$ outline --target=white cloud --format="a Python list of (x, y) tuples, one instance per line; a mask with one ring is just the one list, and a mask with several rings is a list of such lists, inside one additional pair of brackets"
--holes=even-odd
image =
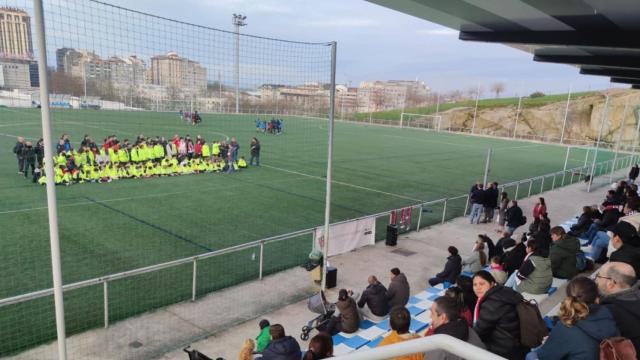
[(416, 34), (420, 35), (437, 36), (454, 36), (458, 34), (458, 32), (452, 29), (444, 28), (437, 28), (435, 29), (424, 29), (418, 30), (417, 29)]
[(241, 13), (266, 14), (287, 14), (293, 12), (293, 8), (280, 1), (268, 0), (257, 1), (247, 0), (218, 0), (214, 1), (208, 0), (199, 0), (199, 5), (214, 8), (221, 8), (230, 11), (235, 11)]
[(306, 26), (322, 28), (357, 28), (373, 26), (375, 23), (374, 21), (369, 19), (349, 18), (332, 18), (334, 19), (318, 20), (311, 20), (304, 23)]

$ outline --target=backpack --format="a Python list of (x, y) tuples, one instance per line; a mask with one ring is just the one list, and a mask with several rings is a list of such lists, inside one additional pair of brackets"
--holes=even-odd
[(578, 271), (578, 272), (582, 272), (586, 270), (588, 264), (587, 259), (584, 252), (583, 251), (579, 251), (576, 255), (576, 267)]
[(612, 337), (603, 340), (600, 344), (600, 360), (636, 360), (636, 352), (635, 348), (633, 344), (629, 339), (622, 337)]
[(524, 300), (516, 305), (516, 309), (520, 324), (520, 343), (525, 346), (531, 348), (541, 346), (543, 338), (549, 335), (549, 331), (541, 315), (535, 300)]

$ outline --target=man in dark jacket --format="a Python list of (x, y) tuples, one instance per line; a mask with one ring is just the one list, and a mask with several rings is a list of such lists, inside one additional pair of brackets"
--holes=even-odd
[(294, 338), (290, 336), (286, 336), (283, 326), (279, 324), (270, 325), (269, 332), (271, 336), (271, 341), (267, 347), (263, 350), (262, 357), (263, 360), (299, 360), (301, 356), (300, 346)]
[[(368, 279), (368, 286), (363, 292), (357, 304), (363, 316), (373, 320), (382, 320), (381, 318), (388, 314), (387, 292), (386, 288), (379, 282), (376, 276), (372, 275)], [(368, 309), (364, 307), (367, 305)]]
[(524, 220), (523, 213), (516, 200), (512, 200), (505, 214), (506, 224), (506, 230), (511, 234), (513, 234), (516, 228), (522, 225), (526, 222)]
[(631, 266), (627, 264), (618, 262), (609, 262), (603, 265), (595, 279), (601, 296), (600, 300), (600, 304), (608, 309), (614, 317), (618, 328), (622, 336), (631, 340), (636, 348), (636, 352), (640, 354), (640, 318), (640, 290), (636, 281), (636, 274)]
[(631, 169), (629, 173), (629, 183), (633, 184), (639, 175), (640, 173), (640, 167), (636, 163)]
[(24, 174), (24, 178), (28, 178), (29, 168), (31, 168), (32, 177), (35, 172), (36, 152), (31, 142), (27, 141), (22, 149), (24, 162), (23, 168)]
[(592, 223), (591, 210), (591, 206), (583, 206), (583, 212), (580, 216), (575, 224), (570, 227), (569, 235), (578, 237), (587, 231), (589, 227)]
[(485, 192), (484, 197), (484, 216), (483, 223), (492, 223), (494, 215), (494, 211), (497, 207), (498, 203), (499, 191), (497, 188), (498, 184), (495, 182), (488, 185), (488, 187)]
[(553, 243), (550, 249), (549, 257), (551, 261), (552, 272), (554, 277), (565, 279), (570, 279), (578, 274), (576, 256), (580, 249), (580, 244), (577, 239), (566, 234), (563, 228), (558, 225), (550, 230)]
[[(441, 334), (448, 335), (471, 344), (480, 348), (484, 349), (485, 347), (482, 341), (473, 329), (469, 328), (466, 320), (459, 318), (460, 310), (457, 302), (454, 298), (443, 296), (436, 299), (431, 307), (431, 327), (433, 335)], [(432, 360), (463, 360), (461, 358), (441, 349), (425, 352), (425, 359)]]
[(443, 271), (437, 274), (427, 282), (432, 286), (448, 281), (450, 284), (454, 284), (458, 276), (460, 275), (462, 267), (462, 260), (456, 247), (450, 246), (448, 249), (449, 255)]
[(24, 160), (23, 149), (25, 145), (25, 141), (23, 137), (18, 137), (17, 140), (16, 144), (14, 145), (13, 152), (16, 156), (18, 164), (18, 174), (23, 174), (24, 162)]
[(517, 242), (512, 239), (506, 239), (502, 244), (504, 250), (504, 254), (502, 256), (502, 262), (504, 270), (510, 275), (517, 270), (518, 270), (523, 263), (526, 256), (526, 245), (521, 242)]
[(610, 256), (610, 261), (626, 263), (633, 267), (636, 275), (640, 274), (640, 249), (634, 246), (638, 241), (638, 233), (634, 226), (625, 221), (620, 221), (619, 223), (609, 228), (608, 231), (612, 233), (611, 244), (616, 250)]
[(390, 272), (391, 281), (388, 287), (387, 294), (387, 298), (389, 311), (395, 307), (402, 307), (406, 305), (408, 301), (410, 294), (410, 287), (405, 274), (401, 273), (398, 268), (393, 268)]
[(485, 191), (482, 183), (478, 183), (480, 184), (476, 184), (475, 188), (472, 187), (470, 194), (469, 199), (471, 205), (470, 224), (479, 224), (481, 219), (482, 212), (484, 208), (485, 198)]

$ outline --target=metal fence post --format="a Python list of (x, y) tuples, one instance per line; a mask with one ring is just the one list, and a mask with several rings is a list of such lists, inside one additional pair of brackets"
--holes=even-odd
[(530, 197), (531, 195), (532, 186), (533, 182), (533, 179), (529, 179), (529, 186), (528, 193), (527, 197)]
[(261, 242), (260, 245), (260, 249), (259, 268), (259, 279), (262, 280), (263, 278), (263, 269), (264, 251), (264, 242)]
[(446, 198), (445, 197), (443, 208), (443, 212), (442, 219), (441, 223), (444, 224), (446, 216), (447, 207), (447, 203), (448, 199)]
[(573, 184), (574, 174), (573, 170), (571, 173), (570, 185), (571, 184)]
[(195, 259), (193, 260), (192, 281), (192, 299), (190, 300), (194, 301), (196, 300), (197, 284), (197, 259)]
[(467, 215), (468, 207), (470, 199), (470, 195), (468, 194), (466, 199), (465, 208), (463, 213), (463, 217)]
[(518, 200), (518, 194), (519, 190), (520, 182), (517, 182), (516, 189), (515, 193), (514, 200)]
[(419, 209), (419, 213), (417, 225), (416, 232), (419, 232), (420, 230), (421, 220), (423, 209), (423, 204), (420, 204)]
[(103, 285), (103, 296), (104, 316), (104, 328), (107, 328), (109, 324), (109, 310), (108, 289), (108, 282), (104, 280)]
[(555, 188), (556, 176), (555, 172), (553, 175), (552, 186), (551, 190), (554, 190)]
[(545, 178), (543, 175), (541, 183), (540, 193), (541, 195), (544, 191), (544, 184)]

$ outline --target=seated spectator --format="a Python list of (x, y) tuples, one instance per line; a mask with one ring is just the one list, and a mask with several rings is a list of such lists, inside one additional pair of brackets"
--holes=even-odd
[(375, 321), (379, 321), (388, 314), (387, 291), (385, 287), (378, 280), (373, 274), (368, 279), (368, 287), (364, 290), (357, 303), (361, 314), (365, 317)]
[(507, 279), (507, 274), (504, 269), (502, 263), (500, 256), (494, 256), (491, 260), (490, 265), (490, 269), (489, 271), (492, 276), (499, 285), (504, 285)]
[(387, 292), (387, 297), (389, 311), (395, 307), (404, 307), (408, 302), (410, 294), (410, 287), (405, 274), (401, 272), (398, 268), (393, 268), (390, 272), (390, 276), (391, 280)]
[(443, 270), (428, 281), (431, 286), (434, 286), (441, 283), (446, 282), (453, 284), (461, 272), (462, 264), (462, 260), (460, 256), (456, 247), (450, 246), (448, 249), (449, 256), (447, 257), (447, 261)]
[(260, 334), (256, 338), (256, 352), (260, 353), (266, 348), (269, 343), (271, 339), (270, 332), (269, 334), (270, 325), (269, 320), (263, 319), (259, 322)]
[(551, 228), (549, 223), (545, 221), (540, 223), (538, 227), (538, 231), (532, 236), (537, 242), (540, 252), (548, 257), (550, 247), (552, 242), (550, 231)]
[(575, 224), (570, 227), (569, 235), (576, 237), (580, 237), (587, 231), (589, 227), (592, 223), (592, 208), (589, 206), (584, 206), (583, 211), (578, 220)]
[[(392, 330), (390, 334), (385, 337), (377, 346), (380, 347), (418, 338), (421, 336), (409, 332), (411, 316), (408, 310), (403, 307), (396, 307), (391, 310), (389, 323)], [(422, 352), (414, 354), (393, 358), (393, 360), (422, 360), (424, 355)]]
[(534, 295), (546, 294), (551, 286), (553, 278), (551, 267), (551, 263), (548, 257), (541, 254), (538, 248), (536, 240), (532, 239), (527, 242), (527, 255), (522, 265), (509, 280), (514, 279), (512, 283), (507, 282), (504, 286), (511, 287), (521, 293), (526, 293)]
[[(455, 299), (444, 296), (436, 299), (431, 307), (431, 324), (428, 331), (428, 336), (434, 334), (441, 334), (448, 335), (483, 349), (485, 348), (484, 344), (477, 334), (464, 319), (459, 318), (459, 310), (458, 304)], [(425, 352), (424, 359), (433, 360), (461, 360), (463, 359), (450, 353), (442, 349), (437, 349)]]
[(286, 336), (283, 326), (279, 324), (275, 324), (270, 326), (271, 341), (262, 353), (262, 360), (299, 360), (301, 353), (300, 347), (297, 341), (292, 336)]
[(359, 327), (360, 318), (355, 300), (350, 296), (351, 294), (345, 289), (339, 289), (339, 296), (336, 305), (339, 311), (339, 315), (331, 318), (327, 326), (326, 330), (329, 334), (334, 335), (340, 332), (349, 333), (353, 333), (357, 331)]
[(587, 245), (591, 245), (596, 237), (598, 235), (603, 236), (599, 233), (607, 234), (605, 232), (607, 228), (617, 223), (623, 214), (619, 211), (617, 205), (613, 206), (608, 205), (603, 210), (601, 219), (596, 219), (590, 226), (586, 233), (583, 234), (583, 238), (585, 238), (588, 240)]
[(474, 273), (478, 271), (482, 270), (487, 263), (487, 256), (484, 250), (484, 242), (481, 240), (477, 240), (475, 244), (471, 255), (462, 262), (464, 272), (469, 272)]
[(253, 360), (253, 353), (255, 345), (254, 341), (251, 339), (246, 339), (241, 349), (240, 353), (238, 357), (239, 360)]
[(528, 355), (526, 360), (535, 359), (574, 359), (599, 360), (600, 342), (609, 337), (618, 336), (619, 332), (614, 319), (609, 310), (605, 307), (597, 305), (598, 293), (597, 287), (594, 281), (585, 277), (577, 277), (569, 282), (566, 289), (567, 298), (562, 302), (559, 312), (560, 321), (551, 331), (550, 335), (543, 345)]
[(630, 265), (618, 262), (608, 262), (602, 266), (595, 279), (601, 297), (600, 304), (605, 307), (611, 312), (619, 330), (622, 336), (630, 339), (633, 343), (637, 353), (640, 354), (640, 316), (640, 290), (636, 281), (637, 274)]
[(526, 255), (526, 246), (522, 241), (518, 242), (512, 239), (508, 239), (511, 241), (506, 240), (503, 244), (504, 250), (505, 251), (502, 258), (502, 263), (505, 270), (509, 276), (519, 269), (523, 262)]
[(557, 226), (551, 229), (551, 236), (553, 243), (550, 249), (550, 256), (549, 254), (553, 276), (562, 279), (570, 279), (574, 277), (578, 274), (576, 256), (580, 249), (580, 244), (577, 239), (566, 234), (563, 228), (559, 226)]
[(488, 350), (500, 356), (513, 360), (523, 359), (528, 350), (520, 344), (520, 323), (516, 309), (517, 304), (523, 301), (523, 296), (511, 289), (497, 284), (491, 275), (486, 271), (478, 271), (473, 278), (473, 288), (478, 299), (474, 315), (474, 329), (480, 337)]
[(526, 223), (526, 219), (523, 215), (522, 209), (518, 205), (517, 200), (511, 200), (510, 206), (507, 210), (505, 214), (506, 220), (506, 231), (512, 235), (516, 229), (520, 226), (524, 225)]
[(309, 343), (308, 349), (304, 356), (303, 356), (302, 360), (316, 360), (328, 358), (333, 357), (333, 341), (331, 336), (325, 333), (321, 332), (312, 338)]
[(514, 240), (511, 238), (511, 234), (505, 231), (506, 232), (502, 232), (502, 237), (495, 243), (495, 247), (494, 252), (495, 250), (495, 255), (493, 256), (502, 256), (504, 253), (504, 247), (505, 249), (504, 243), (507, 242), (511, 242), (508, 240)]
[(496, 247), (494, 243), (491, 238), (490, 238), (485, 234), (478, 234), (478, 239), (482, 241), (484, 243), (485, 253), (487, 254), (487, 258), (489, 259), (497, 255), (496, 252)]
[(638, 233), (635, 227), (626, 221), (620, 221), (619, 223), (609, 228), (608, 230), (611, 234), (611, 244), (615, 251), (610, 254), (610, 261), (626, 263), (633, 267), (636, 274), (640, 274), (640, 249), (636, 248), (638, 241)]
[(477, 297), (474, 292), (473, 287), (472, 279), (468, 277), (464, 276), (460, 276), (456, 281), (456, 288), (460, 289), (462, 293), (463, 299), (465, 304), (473, 315), (477, 301)]
[(448, 288), (445, 292), (444, 296), (451, 298), (455, 300), (459, 311), (459, 318), (465, 320), (469, 326), (473, 326), (473, 315), (468, 306), (466, 305), (463, 290), (458, 287), (455, 286)]

